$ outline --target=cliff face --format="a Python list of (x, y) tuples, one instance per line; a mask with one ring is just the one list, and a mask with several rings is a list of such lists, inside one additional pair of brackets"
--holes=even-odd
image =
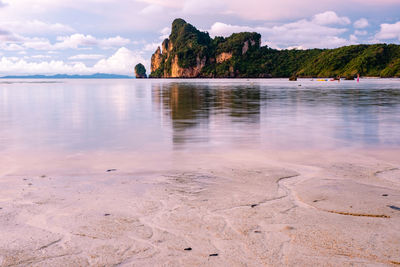
[(154, 54), (152, 55), (151, 62), (151, 71), (152, 73), (158, 69), (161, 65), (163, 60), (161, 52), (159, 46), (158, 48)]
[(152, 55), (151, 64), (151, 77), (166, 78), (185, 78), (208, 77), (222, 77), (226, 75), (225, 71), (219, 76), (216, 71), (217, 65), (228, 64), (228, 77), (235, 77), (237, 73), (231, 63), (231, 59), (236, 55), (241, 56), (245, 54), (253, 48), (259, 48), (260, 44), (260, 35), (256, 33), (244, 33), (233, 35), (228, 38), (219, 37), (214, 39), (210, 38), (209, 34), (204, 32), (198, 31), (195, 27), (181, 19), (176, 19), (172, 25), (171, 36), (163, 41), (162, 46), (157, 48), (156, 52)]
[(344, 77), (358, 74), (365, 76), (400, 77), (400, 46), (392, 44), (356, 45), (332, 49), (288, 50), (276, 50), (265, 46), (261, 47), (261, 34), (245, 32), (232, 34), (229, 38), (217, 37), (212, 39), (207, 32), (202, 32), (180, 18), (173, 21), (170, 37), (164, 40), (161, 46), (157, 48), (151, 59), (151, 78), (196, 78), (200, 77), (211, 78), (263, 78), (296, 76), (301, 77), (333, 77), (340, 76)]

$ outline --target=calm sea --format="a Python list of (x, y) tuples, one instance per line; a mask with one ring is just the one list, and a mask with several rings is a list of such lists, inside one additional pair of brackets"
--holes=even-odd
[(44, 149), (72, 152), (99, 151), (122, 151), (139, 152), (202, 149), (251, 147), (256, 148), (321, 148), (325, 149), (355, 147), (400, 147), (400, 79), (362, 79), (359, 84), (354, 81), (324, 82), (306, 79), (295, 82), (277, 79), (253, 80), (133, 80), (0, 80), (0, 151), (32, 151)]

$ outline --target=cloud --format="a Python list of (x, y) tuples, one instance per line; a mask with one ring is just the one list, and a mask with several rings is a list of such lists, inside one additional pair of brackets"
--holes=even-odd
[(135, 65), (140, 62), (145, 65), (148, 65), (146, 60), (145, 60), (140, 53), (132, 51), (122, 46), (115, 54), (108, 58), (102, 59), (94, 65), (93, 69), (97, 71), (94, 72), (114, 73), (121, 74), (132, 74), (134, 69)]
[(7, 4), (0, 0), (0, 8), (2, 8), (6, 6), (7, 6)]
[(159, 39), (163, 40), (169, 37), (171, 30), (171, 28), (167, 27), (164, 28), (160, 31), (161, 35), (159, 38)]
[(32, 56), (31, 57), (31, 58), (38, 59), (52, 58), (51, 57), (50, 55), (34, 55)]
[(68, 36), (57, 37), (57, 42), (52, 44), (47, 38), (33, 37), (34, 38), (22, 36), (5, 31), (0, 31), (0, 49), (11, 51), (27, 49), (40, 50), (54, 50), (77, 49), (84, 49), (96, 47), (103, 49), (107, 49), (124, 46), (131, 42), (129, 39), (118, 36), (109, 38), (99, 39), (91, 35), (77, 34), (79, 33)]
[(381, 24), (380, 27), (380, 31), (376, 34), (376, 38), (381, 39), (398, 39), (400, 42), (400, 20), (399, 22), (392, 24)]
[(48, 23), (38, 20), (32, 20), (28, 21), (6, 21), (0, 23), (0, 27), (7, 29), (12, 32), (20, 34), (34, 35), (41, 34), (49, 34), (53, 33), (57, 34), (73, 32), (76, 31), (71, 27), (63, 24), (57, 23)]
[(153, 52), (157, 49), (158, 46), (159, 48), (160, 44), (158, 43), (148, 43), (150, 44), (146, 44), (144, 48), (144, 51)]
[(33, 62), (29, 62), (24, 59), (15, 59), (8, 57), (2, 57), (0, 61), (0, 75), (21, 74), (45, 74), (68, 73), (90, 73), (88, 68), (82, 63), (70, 64), (66, 64), (62, 61), (51, 61)]
[(262, 35), (263, 43), (275, 48), (291, 48), (295, 47), (308, 48), (334, 48), (348, 44), (352, 42), (343, 38), (340, 36), (348, 30), (345, 28), (339, 28), (321, 25), (321, 21), (315, 21), (315, 17), (311, 20), (305, 20), (305, 19), (289, 23), (268, 27), (257, 27), (241, 26), (222, 23), (220, 22), (214, 23), (208, 31), (211, 36), (228, 36), (236, 32), (248, 31), (249, 32), (258, 32)]
[(104, 55), (96, 54), (77, 54), (79, 55), (72, 56), (67, 59), (71, 60), (96, 60), (104, 58)]
[(318, 14), (314, 16), (312, 21), (317, 24), (322, 25), (338, 24), (339, 25), (346, 25), (351, 23), (350, 19), (346, 17), (339, 17), (335, 12), (331, 11), (326, 11), (326, 12)]
[(113, 47), (117, 47), (126, 45), (130, 43), (130, 40), (119, 36), (103, 39), (98, 39), (90, 35), (78, 34), (74, 34), (70, 36), (58, 37), (57, 39), (59, 42), (53, 45), (53, 49), (76, 49), (84, 47), (90, 47), (97, 46), (103, 49), (108, 49)]
[(72, 34), (74, 35), (67, 36), (57, 37), (57, 41), (59, 41), (58, 43), (54, 44), (54, 48), (57, 49), (76, 49), (80, 47), (97, 46), (98, 42), (96, 38), (90, 35), (78, 34)]
[(44, 50), (52, 50), (54, 49), (53, 46), (48, 39), (44, 38), (41, 38), (35, 37), (33, 38), (22, 38), (21, 45), (25, 49)]
[(367, 19), (363, 18), (360, 19), (354, 22), (354, 24), (353, 24), (355, 28), (360, 29), (361, 29), (365, 28), (369, 26), (369, 23)]
[(124, 46), (132, 42), (129, 39), (121, 37), (122, 36), (117, 36), (115, 37), (114, 37), (98, 40), (98, 44), (100, 48), (105, 49), (107, 49), (115, 47)]
[(24, 50), (24, 47), (21, 46), (17, 44), (0, 44), (0, 48), (5, 51), (20, 51)]
[(222, 36), (226, 37), (229, 36), (234, 33), (241, 32), (245, 32), (264, 31), (268, 30), (268, 28), (258, 27), (253, 28), (248, 26), (242, 26), (227, 24), (221, 22), (217, 22), (213, 24), (209, 30), (207, 30), (211, 36)]
[(18, 36), (7, 30), (0, 28), (0, 47), (2, 43), (4, 44), (10, 42), (16, 42), (21, 40), (20, 36)]
[(133, 75), (133, 69), (136, 64), (140, 62), (146, 65), (149, 63), (143, 58), (139, 52), (130, 50), (124, 47), (122, 47), (116, 51), (113, 55), (107, 58), (99, 60), (96, 64), (90, 67), (81, 62), (67, 63), (61, 60), (56, 60), (37, 62), (30, 62), (20, 58), (14, 57), (2, 57), (0, 60), (0, 75), (21, 74), (21, 75), (28, 74), (55, 74), (59, 73), (74, 74), (78, 73), (81, 74), (88, 74), (101, 72), (106, 73)]

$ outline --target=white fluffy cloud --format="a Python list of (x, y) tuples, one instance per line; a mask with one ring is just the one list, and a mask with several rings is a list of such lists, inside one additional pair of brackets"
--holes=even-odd
[(103, 49), (108, 49), (113, 47), (117, 47), (124, 46), (130, 43), (129, 39), (118, 36), (109, 38), (101, 39), (96, 38), (91, 35), (78, 34), (74, 34), (69, 36), (59, 37), (56, 39), (60, 42), (53, 44), (53, 49), (76, 49), (84, 47), (90, 47), (97, 46)]
[(232, 34), (233, 33), (241, 32), (245, 32), (264, 31), (268, 29), (269, 28), (257, 27), (253, 28), (248, 26), (241, 26), (228, 24), (220, 22), (215, 22), (208, 31), (211, 36), (222, 36), (226, 37)]
[(71, 56), (67, 59), (72, 60), (96, 60), (104, 58), (104, 55), (96, 54), (80, 54), (72, 56)]
[(53, 44), (46, 38), (32, 37), (26, 37), (6, 32), (2, 33), (0, 30), (0, 49), (3, 49), (7, 51), (12, 51), (28, 49), (41, 50), (54, 50), (77, 49), (83, 49), (87, 48), (96, 47), (103, 49), (107, 49), (124, 46), (132, 42), (128, 39), (119, 36), (101, 39), (95, 37), (91, 35), (77, 34), (73, 34), (69, 36), (65, 36), (57, 37), (57, 42)]
[(363, 18), (360, 19), (354, 22), (354, 24), (353, 24), (355, 28), (360, 29), (361, 29), (365, 28), (369, 26), (369, 23), (367, 19)]
[(35, 55), (31, 56), (31, 58), (38, 59), (44, 59), (51, 58), (51, 56), (49, 55)]
[(146, 44), (144, 48), (144, 51), (150, 52), (154, 52), (160, 44), (158, 43), (149, 43), (151, 44)]
[(335, 12), (331, 11), (326, 11), (326, 12), (318, 14), (314, 16), (312, 21), (317, 24), (322, 25), (328, 25), (333, 24), (346, 25), (351, 23), (350, 19), (346, 17), (339, 17)]
[(2, 57), (0, 60), (0, 74), (3, 75), (26, 74), (45, 74), (68, 73), (89, 73), (87, 67), (82, 63), (71, 64), (67, 64), (62, 61), (51, 61), (33, 62), (29, 62), (24, 59), (19, 59), (15, 60), (14, 58), (6, 57)]
[(72, 34), (74, 35), (67, 36), (57, 37), (57, 41), (59, 41), (58, 43), (54, 44), (54, 49), (76, 49), (82, 47), (95, 46), (99, 43), (98, 42), (96, 38), (90, 35), (78, 34)]
[[(303, 48), (333, 48), (351, 43), (352, 42), (339, 36), (347, 31), (347, 29), (327, 26), (322, 24), (327, 23), (327, 19), (322, 23), (322, 16), (318, 14), (311, 20), (300, 20), (295, 22), (269, 27), (255, 27), (231, 25), (219, 22), (215, 23), (208, 32), (213, 36), (228, 36), (236, 32), (246, 31), (253, 32), (257, 32), (262, 33), (263, 43), (275, 48), (292, 48), (296, 47)], [(334, 23), (331, 19), (329, 23)], [(340, 20), (342, 24), (345, 21)], [(351, 39), (355, 40), (355, 36)]]
[(148, 61), (142, 57), (142, 56), (139, 52), (135, 52), (128, 49), (122, 46), (115, 54), (108, 58), (99, 60), (93, 67), (94, 72), (113, 73), (132, 74), (135, 65), (140, 62), (145, 65), (148, 65)]
[(60, 73), (73, 74), (79, 73), (80, 74), (88, 74), (101, 72), (102, 73), (109, 73), (133, 75), (133, 69), (136, 64), (140, 62), (148, 66), (148, 61), (144, 59), (139, 52), (132, 51), (124, 47), (122, 47), (116, 51), (113, 55), (107, 58), (99, 60), (94, 66), (88, 66), (81, 62), (67, 63), (60, 60), (54, 60), (38, 62), (32, 62), (16, 57), (2, 57), (0, 60), (0, 75), (29, 74), (56, 74)]
[(392, 24), (381, 24), (380, 27), (380, 31), (377, 33), (376, 38), (381, 39), (398, 39), (400, 42), (400, 20), (399, 22)]
[(42, 34), (49, 34), (54, 33), (58, 34), (74, 32), (75, 30), (70, 26), (59, 23), (48, 23), (38, 20), (32, 20), (28, 21), (4, 21), (0, 23), (0, 28), (6, 29), (12, 32), (19, 34), (31, 35)]
[(171, 28), (167, 27), (164, 28), (160, 31), (161, 35), (159, 38), (159, 39), (163, 40), (167, 38), (168, 38), (169, 35), (171, 31)]
[(49, 40), (45, 38), (39, 38), (35, 37), (33, 38), (23, 38), (21, 42), (20, 42), (23, 49), (44, 50), (53, 50), (53, 47)]
[(85, 47), (97, 46), (103, 49), (107, 49), (113, 47), (124, 46), (130, 43), (129, 39), (118, 36), (109, 38), (102, 39), (98, 39), (90, 35), (78, 34), (74, 34), (70, 36), (59, 37), (56, 39), (60, 42), (53, 44), (53, 49), (75, 49)]

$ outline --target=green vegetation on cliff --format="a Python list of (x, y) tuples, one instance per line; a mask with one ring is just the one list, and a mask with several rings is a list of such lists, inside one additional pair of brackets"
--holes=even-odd
[(358, 73), (363, 76), (388, 77), (400, 77), (400, 45), (375, 44), (373, 45), (353, 45), (330, 50), (325, 50), (311, 61), (306, 61), (298, 71), (301, 76), (315, 76), (324, 77), (341, 75), (342, 76), (354, 76)]
[(228, 77), (289, 77), (293, 76), (302, 77), (334, 77), (338, 76), (347, 77), (354, 76), (358, 73), (363, 76), (392, 77), (400, 77), (400, 46), (392, 44), (356, 45), (342, 47), (334, 49), (284, 50), (272, 49), (266, 46), (261, 47), (261, 34), (245, 32), (233, 34), (228, 38), (220, 37), (211, 38), (208, 33), (199, 31), (192, 25), (181, 19), (176, 19), (173, 23), (170, 37), (163, 42), (162, 51), (158, 49), (152, 58), (152, 72), (150, 77), (215, 77), (219, 78)]
[(183, 68), (187, 68), (196, 64), (197, 57), (201, 58), (205, 56), (209, 56), (209, 50), (211, 39), (208, 33), (205, 33), (198, 30), (195, 27), (181, 19), (178, 19), (173, 22), (171, 34), (168, 42), (173, 45), (173, 49), (178, 57), (179, 66)]

